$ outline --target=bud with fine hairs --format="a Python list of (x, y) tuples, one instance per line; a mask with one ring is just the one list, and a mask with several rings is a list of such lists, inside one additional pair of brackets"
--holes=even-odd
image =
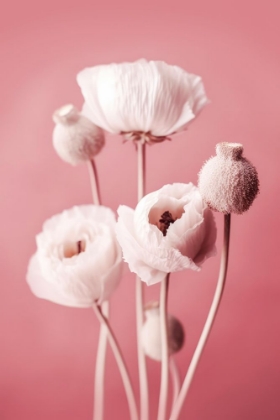
[(259, 182), (257, 170), (243, 155), (243, 145), (239, 143), (231, 143), (223, 142), (216, 145), (216, 156), (209, 159), (200, 170), (198, 184), (199, 190), (203, 198), (209, 207), (213, 210), (228, 214), (232, 213), (241, 214), (249, 209), (253, 202), (259, 192)]

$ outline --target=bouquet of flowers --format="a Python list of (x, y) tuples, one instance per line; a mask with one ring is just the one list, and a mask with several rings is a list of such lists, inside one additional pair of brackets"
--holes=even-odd
[[(239, 143), (219, 143), (216, 147), (216, 156), (210, 158), (199, 172), (198, 185), (179, 183), (164, 186), (156, 191), (145, 194), (145, 159), (147, 146), (170, 139), (176, 133), (185, 129), (193, 121), (208, 102), (201, 78), (178, 67), (169, 65), (164, 62), (140, 60), (133, 63), (102, 65), (85, 69), (78, 74), (77, 79), (85, 101), (81, 112), (73, 105), (64, 105), (53, 114), (54, 123), (53, 144), (56, 151), (63, 160), (73, 165), (87, 162), (89, 169), (94, 204), (76, 206), (52, 217), (43, 224), (42, 232), (36, 236), (37, 250), (30, 260), (26, 279), (35, 296), (63, 305), (82, 308), (92, 307), (101, 325), (95, 371), (94, 420), (102, 420), (104, 416), (104, 386), (105, 352), (107, 339), (112, 349), (123, 381), (131, 420), (149, 420), (149, 399), (146, 356), (161, 362), (161, 381), (157, 420), (178, 419), (198, 363), (210, 332), (218, 309), (225, 283), (228, 263), (231, 213), (241, 214), (249, 209), (259, 191), (259, 183), (256, 169), (243, 155), (243, 146)], [(172, 355), (182, 349), (184, 342), (184, 331), (182, 323), (168, 313), (167, 304), (171, 273), (188, 269), (200, 271), (206, 259), (216, 254), (216, 227), (213, 211), (224, 213), (224, 241), (216, 290), (205, 325), (183, 382), (179, 380), (178, 369)], [(121, 133), (125, 141), (133, 142), (137, 151), (138, 179), (138, 203), (135, 210), (124, 205), (119, 206), (117, 221), (113, 211), (101, 204), (97, 171), (94, 159), (105, 145), (105, 132), (112, 135)], [(140, 392), (140, 403), (138, 407), (130, 376), (115, 333), (112, 329), (109, 318), (109, 300), (121, 280), (124, 260), (136, 277), (137, 342)], [(145, 282), (148, 287), (160, 282), (160, 295), (158, 302), (145, 302)], [(173, 384), (173, 401), (168, 413), (169, 374)]]

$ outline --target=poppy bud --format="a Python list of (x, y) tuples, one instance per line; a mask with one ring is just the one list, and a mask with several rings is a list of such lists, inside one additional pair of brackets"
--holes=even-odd
[(53, 119), (56, 124), (53, 134), (53, 144), (56, 151), (63, 161), (75, 165), (90, 160), (100, 151), (104, 144), (104, 134), (102, 130), (94, 124), (87, 118), (79, 113), (77, 109), (73, 105), (69, 104), (64, 106), (53, 113)]
[(221, 212), (226, 214), (233, 213), (241, 214), (249, 209), (259, 191), (259, 184), (258, 175), (256, 169), (247, 159), (242, 156), (243, 150), (242, 144), (236, 143), (230, 143), (224, 142), (216, 145), (216, 156), (209, 159), (204, 165), (200, 171), (199, 175), (198, 186), (201, 194), (208, 206), (213, 210)]
[[(161, 345), (160, 319), (158, 302), (153, 302), (146, 306), (145, 314), (147, 318), (142, 328), (141, 336), (142, 340), (142, 345), (144, 349), (145, 354), (152, 359), (159, 361), (161, 360), (161, 354), (162, 350)], [(168, 346), (170, 355), (179, 351), (183, 347), (184, 341), (185, 336), (183, 327), (180, 321), (171, 315), (168, 314)]]

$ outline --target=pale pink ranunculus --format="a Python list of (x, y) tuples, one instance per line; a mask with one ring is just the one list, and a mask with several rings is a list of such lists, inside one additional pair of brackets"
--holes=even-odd
[(185, 128), (189, 122), (195, 118), (201, 110), (208, 102), (200, 76), (188, 73), (178, 66), (170, 65), (162, 61), (149, 61), (142, 59), (132, 63), (101, 65), (82, 70), (77, 76), (77, 80), (85, 100), (83, 112), (93, 123), (111, 133), (131, 134), (132, 139), (143, 139), (147, 141), (157, 141)]
[(216, 239), (216, 227), (212, 213), (203, 200), (197, 187), (192, 184), (175, 183), (171, 185), (166, 185), (159, 190), (146, 195), (138, 204), (135, 211), (127, 206), (120, 206), (118, 210), (119, 216), (116, 229), (118, 239), (123, 251), (124, 259), (128, 264), (131, 271), (136, 273), (141, 279), (149, 285), (162, 281), (167, 273), (176, 272), (186, 269), (199, 270), (204, 260), (216, 253), (215, 243)]
[(122, 256), (121, 249), (115, 237), (115, 215), (109, 208), (102, 206), (84, 205), (74, 207), (50, 218), (44, 223), (42, 232), (36, 236), (37, 250), (30, 261), (27, 274), (27, 281), (33, 293), (38, 297), (46, 299), (59, 304), (75, 307), (90, 307), (95, 302), (99, 303), (108, 299), (116, 288), (120, 280), (122, 268)]

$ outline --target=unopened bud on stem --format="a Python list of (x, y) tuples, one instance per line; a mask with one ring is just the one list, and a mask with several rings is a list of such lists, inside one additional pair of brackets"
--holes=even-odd
[(101, 149), (105, 143), (103, 130), (98, 127), (87, 118), (79, 113), (76, 107), (70, 104), (67, 104), (56, 111), (53, 115), (53, 119), (56, 124), (53, 134), (53, 144), (56, 151), (63, 160), (73, 165), (75, 165), (92, 159)]
[(233, 213), (241, 214), (249, 209), (259, 191), (259, 184), (258, 175), (256, 169), (247, 159), (242, 156), (243, 150), (242, 144), (236, 143), (224, 143), (217, 144), (216, 149), (217, 156), (210, 158), (203, 166), (199, 174), (198, 186), (201, 194), (208, 206), (212, 209), (226, 214)]

